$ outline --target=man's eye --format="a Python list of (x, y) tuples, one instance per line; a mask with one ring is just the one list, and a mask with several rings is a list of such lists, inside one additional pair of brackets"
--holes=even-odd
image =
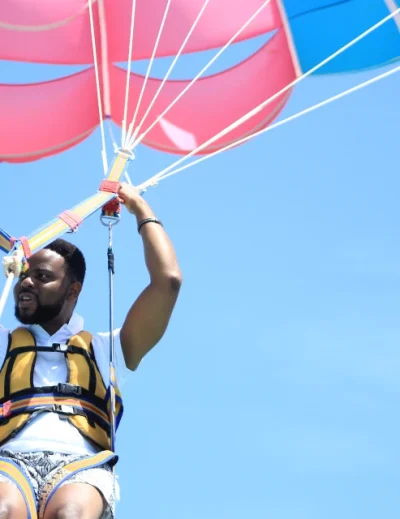
[(38, 279), (42, 280), (46, 280), (48, 276), (46, 274), (42, 273), (38, 273), (37, 278), (38, 276)]

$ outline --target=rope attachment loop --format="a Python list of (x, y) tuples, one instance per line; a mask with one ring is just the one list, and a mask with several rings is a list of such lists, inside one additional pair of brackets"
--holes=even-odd
[(12, 274), (14, 278), (18, 278), (26, 266), (26, 260), (22, 250), (15, 250), (12, 254), (4, 257), (3, 262), (4, 273), (7, 278)]

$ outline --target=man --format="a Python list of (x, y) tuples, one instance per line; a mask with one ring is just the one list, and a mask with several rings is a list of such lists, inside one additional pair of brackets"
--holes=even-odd
[[(114, 517), (114, 479), (111, 467), (115, 460), (110, 453), (109, 420), (107, 413), (109, 406), (109, 334), (84, 334), (83, 320), (74, 312), (85, 276), (85, 260), (78, 249), (64, 240), (57, 240), (29, 258), (28, 270), (21, 275), (14, 290), (16, 316), (23, 326), (11, 333), (0, 327), (0, 506), (0, 517), (19, 519), (38, 516), (47, 519), (87, 519), (110, 518)], [(150, 282), (131, 307), (120, 332), (115, 332), (117, 386), (124, 370), (136, 370), (142, 358), (162, 337), (168, 325), (183, 280), (171, 241), (149, 206), (131, 185), (121, 184), (118, 194), (120, 203), (136, 216), (139, 231), (143, 241), (146, 264), (150, 275)], [(121, 401), (117, 400), (117, 414), (121, 408)]]

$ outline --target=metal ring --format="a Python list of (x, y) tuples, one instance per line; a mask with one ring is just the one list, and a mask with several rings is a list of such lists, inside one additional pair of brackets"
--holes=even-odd
[(103, 225), (107, 227), (111, 226), (109, 225), (113, 226), (119, 223), (120, 219), (120, 217), (110, 216), (101, 214), (100, 216), (100, 220)]

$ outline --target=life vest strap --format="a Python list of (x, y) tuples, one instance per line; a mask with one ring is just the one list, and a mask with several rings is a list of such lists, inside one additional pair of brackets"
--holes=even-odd
[(60, 353), (65, 353), (80, 354), (91, 360), (94, 358), (93, 354), (84, 349), (80, 347), (71, 345), (58, 343), (55, 343), (50, 346), (37, 346), (33, 345), (25, 346), (18, 346), (13, 348), (11, 352), (8, 353), (6, 358), (29, 352), (39, 352), (50, 353), (55, 352)]
[(93, 394), (88, 390), (80, 386), (67, 383), (58, 383), (57, 385), (51, 386), (45, 386), (34, 388), (27, 388), (19, 391), (13, 394), (12, 398), (3, 397), (0, 401), (0, 408), (7, 402), (17, 403), (22, 400), (51, 394), (55, 397), (60, 397), (68, 395), (78, 396), (81, 399), (83, 399), (88, 402), (97, 407), (104, 412), (107, 412), (107, 401), (100, 398)]
[(90, 401), (86, 401), (82, 395), (78, 398), (61, 395), (55, 395), (51, 393), (32, 396), (32, 395), (16, 399), (10, 400), (0, 405), (0, 424), (3, 419), (8, 419), (20, 414), (31, 414), (41, 412), (55, 412), (61, 414), (74, 414), (70, 412), (71, 408), (77, 414), (84, 416), (97, 424), (108, 432), (110, 426), (108, 414), (106, 409), (99, 408)]

